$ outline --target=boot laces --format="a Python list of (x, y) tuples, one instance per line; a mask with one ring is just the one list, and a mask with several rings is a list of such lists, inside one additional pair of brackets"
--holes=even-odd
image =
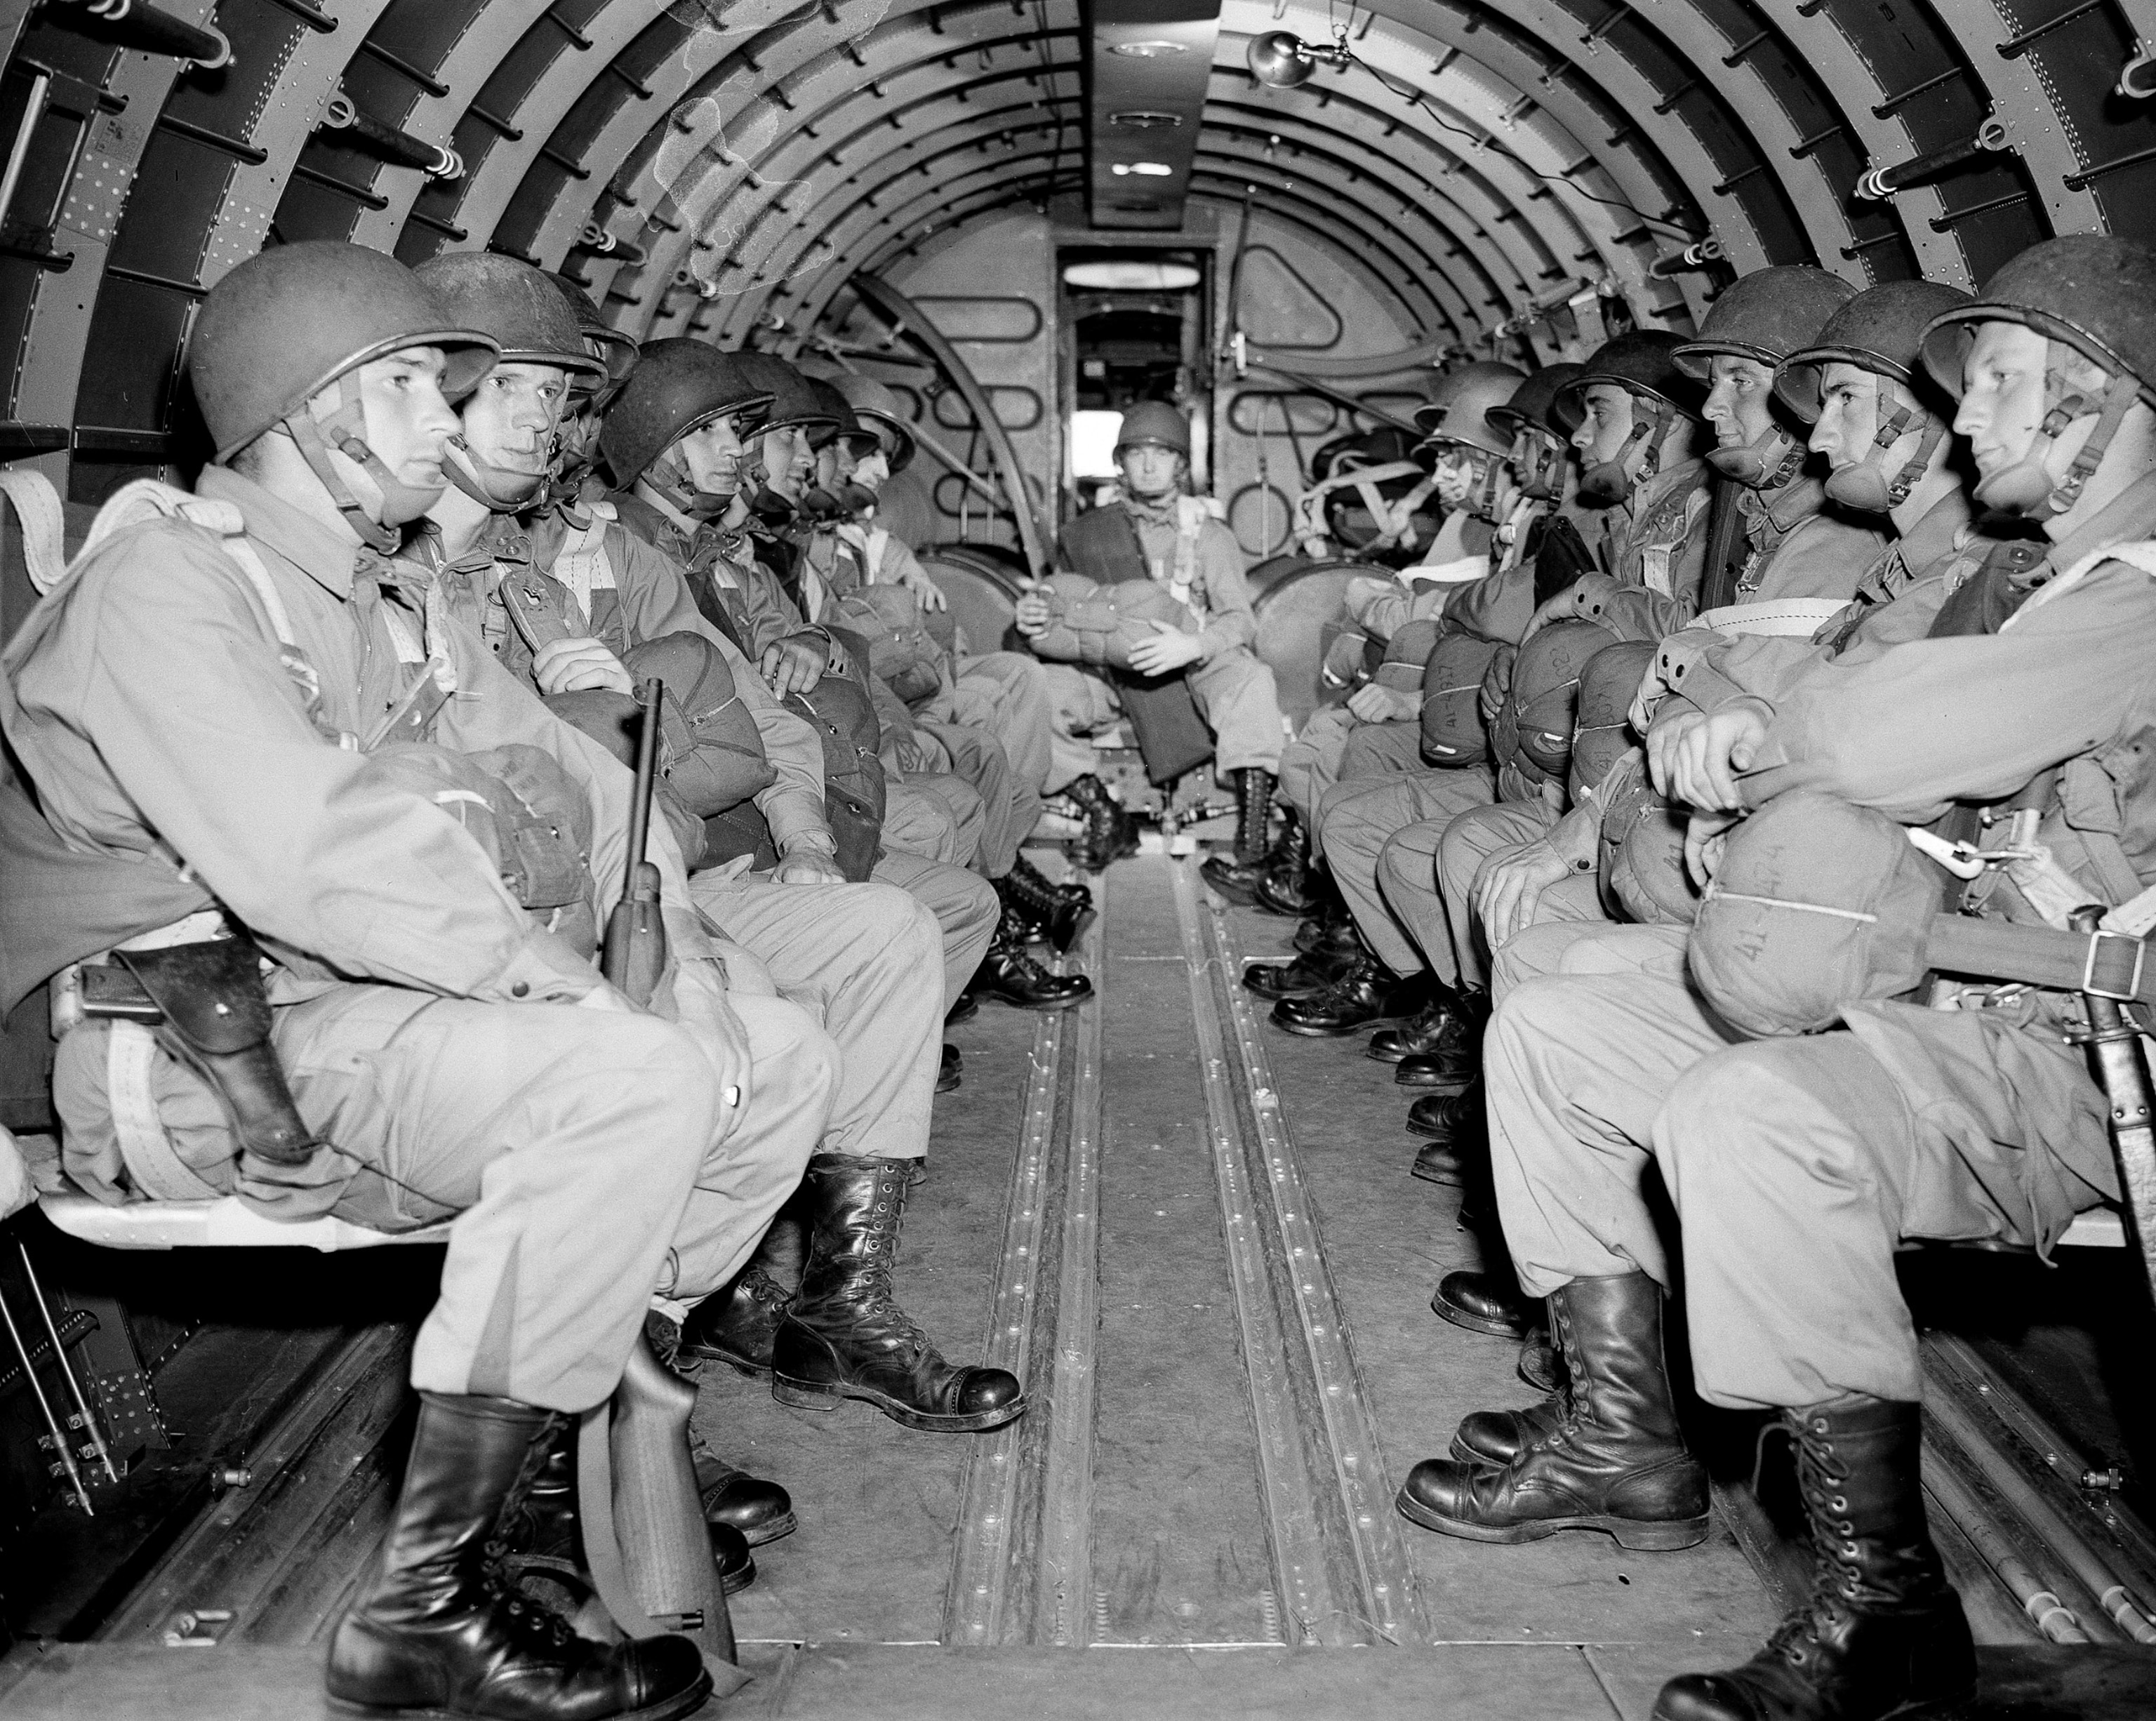
[(498, 1510), (482, 1550), (481, 1587), (494, 1605), (493, 1611), (515, 1635), (549, 1647), (563, 1647), (577, 1636), (568, 1621), (524, 1592), (519, 1582), (520, 1563), (515, 1544), (519, 1529), (536, 1528), (527, 1506), (532, 1488), (569, 1419), (557, 1413), (551, 1415), (528, 1443), (520, 1467)]
[(1762, 1429), (1756, 1452), (1763, 1458), (1768, 1436), (1778, 1432), (1792, 1441), (1814, 1553), (1814, 1591), (1804, 1605), (1786, 1618), (1770, 1640), (1768, 1651), (1799, 1667), (1806, 1664), (1814, 1651), (1848, 1621), (1861, 1588), (1863, 1575), (1845, 1485), (1849, 1476), (1835, 1451), (1831, 1434), (1822, 1420), (1807, 1418), (1801, 1426), (1779, 1420)]

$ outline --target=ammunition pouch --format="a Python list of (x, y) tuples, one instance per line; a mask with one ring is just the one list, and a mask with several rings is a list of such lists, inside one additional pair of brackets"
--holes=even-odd
[(261, 952), (244, 930), (234, 927), (228, 938), (113, 953), (126, 974), (131, 977), (148, 1011), (129, 995), (116, 971), (107, 969), (91, 983), (92, 967), (85, 967), (85, 1012), (145, 1021), (154, 1013), (153, 1033), (164, 1051), (204, 1079), (225, 1114), (242, 1152), (273, 1165), (289, 1168), (308, 1165), (322, 1144), (301, 1118), (270, 1040), (272, 1018), (260, 967)]

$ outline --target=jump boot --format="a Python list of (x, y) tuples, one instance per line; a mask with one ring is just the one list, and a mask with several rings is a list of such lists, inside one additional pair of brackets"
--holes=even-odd
[[(1480, 1076), (1482, 1037), (1491, 1012), (1491, 994), (1481, 988), (1466, 988), (1455, 994), (1452, 1009), (1435, 1025), (1423, 1045), (1403, 1047), (1404, 1056), (1398, 1061), (1394, 1081), (1403, 1087), (1456, 1091)], [(1372, 1056), (1379, 1056), (1375, 1048), (1374, 1036)]]
[[(510, 1549), (505, 1558), (511, 1569), (587, 1572), (579, 1533), (575, 1466), (577, 1432), (565, 1429), (535, 1477), (517, 1522), (504, 1538)], [(726, 1595), (731, 1596), (752, 1585), (757, 1574), (749, 1540), (740, 1525), (713, 1513), (706, 1498), (706, 1516), (714, 1561)], [(783, 1513), (782, 1524), (761, 1539), (768, 1541), (796, 1528), (789, 1498), (778, 1484), (761, 1482), (723, 1463), (690, 1428), (690, 1449), (697, 1469), (700, 1494), (711, 1493), (702, 1486), (706, 1462), (721, 1478), (732, 1478), (756, 1490), (770, 1490)], [(767, 1496), (754, 1503), (769, 1503)], [(741, 1500), (752, 1498), (744, 1489)]]
[(1095, 906), (1091, 891), (1084, 885), (1073, 882), (1056, 883), (1050, 880), (1021, 852), (1014, 859), (1011, 873), (1029, 890), (1050, 893), (1060, 901), (1075, 903), (1088, 910)]
[[(755, 1567), (747, 1559), (747, 1549), (790, 1534), (798, 1526), (788, 1492), (779, 1483), (755, 1477), (722, 1459), (691, 1422), (686, 1434), (701, 1503), (713, 1536), (715, 1554), (730, 1593), (753, 1580)], [(694, 1383), (701, 1371), (701, 1353), (685, 1352), (683, 1342), (688, 1323), (677, 1323), (655, 1310), (646, 1313), (645, 1338), (663, 1367)], [(551, 1463), (533, 1489), (536, 1500), (551, 1492), (556, 1476), (569, 1474), (560, 1463)], [(738, 1560), (727, 1539), (731, 1536), (741, 1542)]]
[(1455, 987), (1434, 981), (1431, 997), (1423, 1007), (1400, 1025), (1381, 1030), (1373, 1035), (1367, 1047), (1367, 1055), (1374, 1061), (1397, 1066), (1405, 1058), (1435, 1050), (1448, 1024), (1461, 1012), (1463, 994)]
[(992, 997), (1021, 1008), (1050, 1009), (1073, 1006), (1091, 997), (1093, 990), (1090, 979), (1081, 974), (1058, 975), (1051, 973), (1027, 953), (1023, 923), (1006, 908), (1000, 918), (988, 948), (966, 988), (967, 995)]
[(1322, 884), (1312, 863), (1311, 832), (1300, 811), (1291, 805), (1283, 805), (1283, 826), (1253, 893), (1253, 904), (1263, 912), (1296, 919), (1311, 912), (1317, 905)]
[(1364, 952), (1323, 991), (1312, 995), (1284, 997), (1275, 1007), (1270, 1020), (1286, 1030), (1305, 1037), (1335, 1038), (1346, 1036), (1363, 1027), (1410, 1014), (1427, 984), (1422, 974), (1404, 977), (1392, 974), (1373, 956)]
[(1655, 1721), (1872, 1721), (1954, 1713), (1976, 1694), (1977, 1668), (1969, 1624), (1928, 1534), (1919, 1481), (1920, 1405), (1854, 1395), (1783, 1413), (1795, 1444), (1799, 1484), (1815, 1551), (1812, 1596), (1748, 1663), (1724, 1672), (1682, 1675), (1664, 1685), (1653, 1712)]
[(357, 1598), (335, 1627), (326, 1674), (331, 1702), (377, 1717), (419, 1715), (511, 1721), (672, 1721), (700, 1708), (712, 1688), (698, 1646), (685, 1636), (603, 1644), (578, 1636), (559, 1616), (513, 1591), (501, 1561), (502, 1534), (546, 1461), (560, 1419), (555, 1414), (506, 1399), (425, 1393), (393, 1522)]
[(771, 1372), (773, 1343), (793, 1297), (769, 1270), (770, 1259), (783, 1234), (792, 1230), (791, 1218), (783, 1216), (766, 1236), (752, 1260), (730, 1285), (693, 1307), (678, 1332), (677, 1354), (685, 1359), (721, 1361), (751, 1378), (767, 1378)]
[(1005, 1370), (947, 1363), (919, 1327), (896, 1306), (892, 1281), (907, 1174), (905, 1162), (820, 1153), (809, 1160), (803, 1187), (810, 1228), (809, 1253), (800, 1289), (779, 1328), (773, 1350), (773, 1393), (779, 1402), (810, 1410), (834, 1410), (843, 1398), (861, 1399), (906, 1427), (936, 1431), (975, 1431), (999, 1426), (1024, 1412), (1028, 1402), (1019, 1382)]
[(1035, 927), (1059, 953), (1067, 952), (1095, 916), (1089, 893), (1082, 902), (1065, 897), (1029, 866), (1022, 872), (1015, 866), (1007, 876), (992, 881), (1008, 920)]
[(1209, 857), (1199, 869), (1207, 882), (1229, 901), (1246, 906), (1253, 902), (1257, 887), (1276, 856), (1267, 842), (1268, 821), (1276, 778), (1262, 768), (1245, 767), (1236, 769), (1238, 819), (1232, 857), (1217, 855)]
[(1562, 1417), (1553, 1430), (1526, 1445), (1502, 1468), (1450, 1459), (1424, 1460), (1412, 1470), (1397, 1500), (1402, 1514), (1424, 1527), (1471, 1539), (1507, 1544), (1537, 1540), (1567, 1528), (1601, 1529), (1629, 1550), (1656, 1551), (1689, 1548), (1706, 1539), (1710, 1525), (1707, 1476), (1682, 1443), (1663, 1361), (1661, 1289), (1644, 1272), (1573, 1280), (1551, 1296), (1548, 1305), (1569, 1374)]
[(1073, 862), (1088, 871), (1104, 871), (1116, 860), (1138, 852), (1137, 820), (1111, 797), (1098, 778), (1089, 773), (1073, 781), (1065, 791), (1081, 808), (1086, 825), (1083, 834), (1067, 845)]
[(1276, 1001), (1287, 998), (1310, 997), (1327, 991), (1363, 956), (1358, 945), (1351, 944), (1345, 951), (1325, 948), (1299, 953), (1287, 963), (1252, 963), (1245, 968), (1240, 977), (1243, 986), (1258, 995)]
[(1487, 1128), (1485, 1092), (1479, 1075), (1458, 1093), (1427, 1095), (1410, 1106), (1405, 1128), (1409, 1134), (1424, 1139), (1410, 1171), (1419, 1179), (1455, 1187), (1464, 1187), (1472, 1176), (1486, 1178), (1488, 1164)]
[(1522, 1294), (1511, 1274), (1461, 1270), (1443, 1276), (1431, 1301), (1432, 1311), (1449, 1323), (1467, 1330), (1517, 1341), (1522, 1340), (1540, 1314), (1540, 1303)]

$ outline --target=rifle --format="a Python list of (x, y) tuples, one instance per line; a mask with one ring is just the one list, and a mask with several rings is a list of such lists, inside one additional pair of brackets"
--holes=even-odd
[(639, 690), (641, 721), (622, 896), (608, 916), (600, 967), (606, 979), (640, 1006), (649, 1003), (668, 958), (660, 905), (660, 881), (657, 867), (645, 858), (657, 770), (664, 682), (654, 677)]

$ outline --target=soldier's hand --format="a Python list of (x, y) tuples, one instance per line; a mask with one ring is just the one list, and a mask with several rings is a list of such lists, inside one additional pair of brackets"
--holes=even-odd
[(1198, 660), (1204, 655), (1204, 647), (1200, 637), (1158, 620), (1149, 624), (1156, 630), (1156, 638), (1142, 641), (1130, 649), (1131, 668), (1144, 676), (1165, 676)]
[(1346, 701), (1348, 711), (1361, 722), (1372, 724), (1404, 721), (1418, 716), (1420, 708), (1419, 695), (1370, 682), (1358, 689)]
[(1674, 718), (1666, 725), (1670, 737), (1658, 750), (1650, 736), (1650, 756), (1656, 786), (1673, 799), (1700, 810), (1738, 812), (1745, 807), (1735, 775), (1748, 768), (1766, 738), (1768, 722), (1763, 709), (1754, 701), (1739, 701), (1695, 720)]
[(765, 650), (760, 665), (761, 674), (779, 698), (793, 693), (805, 693), (814, 689), (824, 672), (828, 655), (817, 642), (797, 636), (778, 641)]
[(1472, 888), (1472, 897), (1489, 948), (1494, 952), (1522, 930), (1532, 924), (1540, 895), (1546, 887), (1573, 875), (1574, 867), (1548, 840), (1538, 840), (1510, 853), (1493, 856), (1481, 866)]
[(634, 696), (634, 681), (619, 659), (603, 642), (593, 638), (572, 638), (553, 641), (542, 647), (534, 657), (533, 675), (542, 693), (547, 696), (571, 692), (605, 689)]
[(1049, 600), (1036, 591), (1029, 591), (1018, 600), (1015, 609), (1014, 624), (1019, 634), (1030, 637), (1046, 631), (1052, 624), (1053, 616)]
[(782, 858), (771, 875), (773, 882), (780, 884), (843, 884), (848, 881), (832, 856), (810, 849), (797, 853), (789, 852)]
[(1693, 812), (1687, 821), (1685, 844), (1685, 860), (1687, 871), (1697, 886), (1704, 890), (1718, 869), (1728, 832), (1738, 820), (1736, 814), (1722, 812)]
[(898, 582), (915, 594), (925, 611), (939, 612), (948, 609), (948, 599), (941, 588), (916, 562), (911, 562), (898, 573)]

